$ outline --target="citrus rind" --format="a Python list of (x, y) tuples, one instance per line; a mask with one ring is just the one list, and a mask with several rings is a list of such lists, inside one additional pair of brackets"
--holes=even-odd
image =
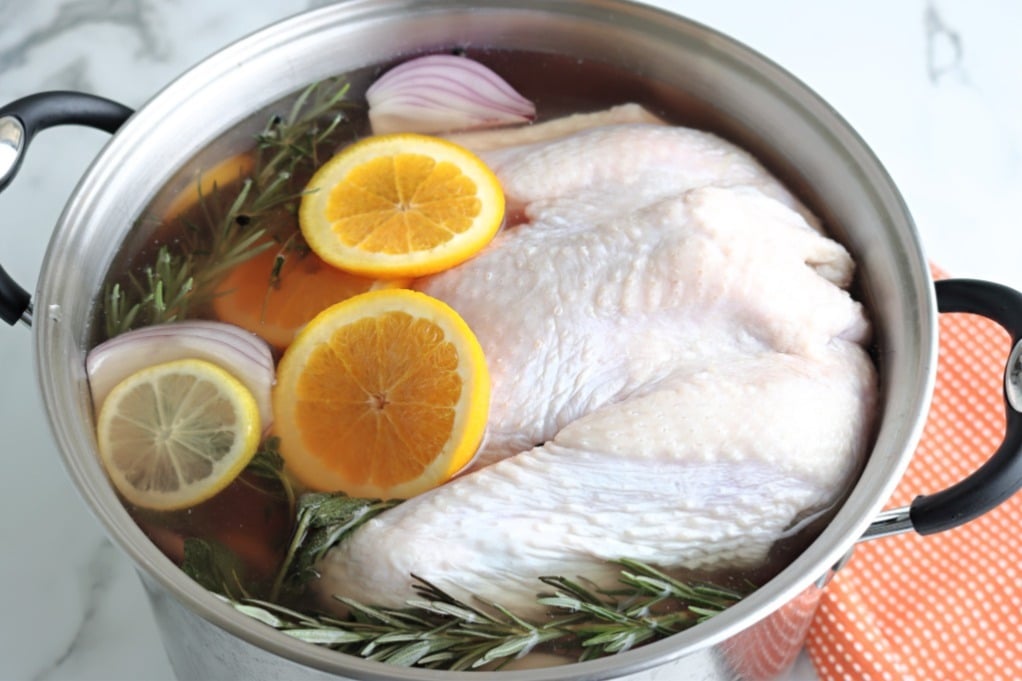
[(114, 387), (102, 406), (97, 422), (97, 439), (101, 459), (114, 486), (128, 502), (143, 508), (167, 511), (191, 507), (211, 498), (230, 484), (243, 470), (257, 450), (261, 435), (261, 426), (257, 402), (249, 390), (236, 378), (218, 366), (202, 360), (184, 359), (156, 365), (136, 372)]
[[(499, 179), (476, 155), (460, 146), (441, 138), (409, 133), (399, 133), (366, 138), (344, 149), (320, 167), (307, 185), (299, 211), (299, 221), (303, 235), (310, 248), (325, 261), (341, 269), (368, 277), (383, 278), (419, 277), (448, 269), (469, 259), (489, 243), (504, 223), (505, 200)], [(452, 165), (475, 187), (476, 214), (469, 219), (471, 226), (451, 231), (446, 223), (426, 221), (434, 232), (447, 234), (447, 240), (427, 248), (408, 243), (396, 252), (375, 251), (366, 246), (372, 237), (342, 236), (339, 228), (338, 205), (344, 206), (335, 193), (350, 188), (352, 173), (380, 159), (403, 157), (424, 156), (436, 163)], [(372, 195), (379, 212), (360, 208), (357, 216), (344, 218), (359, 220), (361, 225), (377, 224), (374, 215), (421, 215), (414, 197), (384, 199), (379, 196), (388, 192), (368, 188), (361, 195)], [(366, 226), (359, 234), (372, 234), (377, 227)]]
[[(320, 491), (341, 491), (351, 496), (367, 498), (409, 498), (442, 484), (471, 462), (484, 437), (489, 407), (490, 379), (482, 348), (464, 320), (446, 304), (434, 298), (412, 290), (394, 289), (365, 293), (335, 305), (321, 313), (300, 332), (281, 360), (274, 392), (275, 429), (287, 470), (305, 486)], [(449, 436), (441, 451), (415, 476), (396, 483), (381, 484), (373, 479), (354, 480), (330, 464), (332, 457), (360, 456), (360, 452), (346, 451), (344, 436), (340, 434), (330, 442), (330, 451), (321, 451), (304, 436), (299, 417), (303, 397), (300, 385), (304, 370), (314, 352), (330, 344), (335, 334), (360, 320), (379, 317), (394, 312), (405, 313), (434, 324), (441, 330), (445, 341), (454, 344), (458, 357), (457, 373), (462, 384)]]

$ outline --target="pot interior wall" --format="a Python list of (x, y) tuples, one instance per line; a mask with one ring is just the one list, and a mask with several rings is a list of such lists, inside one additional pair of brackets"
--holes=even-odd
[[(294, 645), (223, 607), (191, 582), (155, 550), (124, 511), (108, 483), (95, 455), (91, 410), (82, 359), (87, 348), (92, 303), (120, 244), (130, 237), (131, 224), (162, 186), (199, 151), (255, 111), (317, 80), (413, 54), (463, 47), (530, 50), (563, 54), (625, 68), (688, 101), (691, 124), (713, 130), (749, 149), (791, 186), (853, 254), (859, 263), (858, 292), (873, 312), (884, 400), (874, 451), (855, 489), (827, 529), (794, 564), (740, 605), (689, 632), (616, 658), (587, 664), (595, 679), (618, 674), (623, 666), (640, 667), (722, 640), (796, 596), (845, 554), (892, 490), (919, 435), (932, 386), (936, 337), (933, 304), (926, 264), (906, 209), (887, 175), (863, 143), (828, 106), (775, 65), (708, 29), (649, 8), (608, 1), (489, 2), (368, 0), (344, 3), (303, 15), (250, 37), (195, 67), (145, 105), (108, 145), (71, 198), (52, 241), (37, 294), (37, 363), (45, 400), (65, 464), (88, 503), (115, 539), (155, 581), (173, 592), (185, 605), (252, 643), (323, 669), (343, 670), (330, 652)], [(558, 678), (564, 671), (536, 671), (527, 678)], [(413, 671), (399, 678), (447, 678)]]

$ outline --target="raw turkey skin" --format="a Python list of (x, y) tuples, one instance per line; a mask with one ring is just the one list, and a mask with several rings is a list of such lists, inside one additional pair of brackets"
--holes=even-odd
[(366, 523), (322, 560), (314, 587), (328, 604), (333, 594), (397, 608), (413, 597), (411, 575), (418, 575), (457, 596), (488, 598), (522, 614), (536, 614), (540, 575), (581, 576), (610, 587), (618, 574), (614, 559), (633, 558), (666, 568), (752, 569), (765, 563), (771, 547), (800, 521), (841, 498), (868, 449), (878, 390), (874, 366), (865, 349), (871, 328), (862, 306), (847, 293), (855, 271), (852, 258), (787, 190), (747, 153), (711, 134), (664, 124), (635, 106), (515, 130), (480, 133), (458, 140), (479, 152), (501, 180), (514, 219), (475, 259), (418, 282), (415, 287), (446, 302), (462, 315), (482, 343), (492, 378), (492, 397), (487, 439), (467, 473)]

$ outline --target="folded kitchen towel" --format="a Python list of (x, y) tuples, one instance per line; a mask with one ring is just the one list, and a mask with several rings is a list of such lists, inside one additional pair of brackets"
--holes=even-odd
[[(1022, 494), (1017, 494), (995, 510), (959, 528), (926, 537), (911, 533), (858, 544), (851, 559), (826, 589), (808, 636), (807, 649), (821, 680), (894, 681), (947, 679), (976, 680), (1022, 680)], [(939, 321), (939, 360), (935, 394), (920, 444), (888, 507), (906, 506), (918, 495), (939, 491), (957, 482), (981, 465), (998, 446), (1004, 433), (1003, 373), (1010, 347), (1009, 335), (995, 323), (972, 314), (943, 314)]]

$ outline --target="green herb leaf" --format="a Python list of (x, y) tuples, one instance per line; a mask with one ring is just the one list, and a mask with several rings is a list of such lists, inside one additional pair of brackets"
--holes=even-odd
[(246, 471), (263, 478), (271, 480), (281, 480), (284, 475), (284, 460), (279, 450), (279, 438), (274, 436), (265, 439), (260, 445), (247, 466)]
[(184, 556), (181, 568), (187, 575), (207, 589), (235, 600), (249, 596), (241, 586), (242, 563), (232, 551), (219, 542), (188, 537), (184, 542)]
[(284, 590), (291, 592), (300, 591), (305, 582), (315, 575), (314, 566), (330, 548), (334, 547), (359, 526), (386, 510), (399, 504), (400, 500), (363, 499), (350, 497), (342, 493), (309, 493), (302, 496), (297, 500), (295, 529), (286, 555), (271, 592), (271, 600), (276, 600)]
[[(300, 614), (270, 603), (247, 599), (229, 601), (235, 608), (296, 638), (367, 659), (398, 665), (455, 670), (497, 668), (547, 643), (556, 642), (559, 649), (575, 649), (579, 661), (618, 653), (683, 630), (735, 604), (742, 595), (711, 584), (686, 584), (636, 560), (623, 560), (619, 579), (622, 589), (606, 590), (564, 577), (543, 577), (541, 583), (555, 588), (557, 592), (537, 595), (538, 602), (550, 607), (548, 616), (533, 622), (511, 613), (507, 607), (481, 601), (476, 606), (457, 598), (427, 580), (412, 575), (412, 585), (418, 596), (401, 609), (370, 606), (345, 597), (337, 599), (349, 609), (348, 619)], [(311, 499), (306, 508), (337, 508), (327, 499)], [(695, 605), (688, 597), (713, 605)], [(329, 510), (322, 517), (337, 519)]]
[[(286, 117), (273, 116), (257, 137), (253, 170), (232, 193), (216, 186), (206, 195), (199, 189), (199, 210), (195, 220), (181, 220), (181, 235), (173, 243), (160, 245), (151, 262), (138, 264), (138, 274), (108, 284), (103, 297), (104, 329), (107, 339), (137, 327), (184, 319), (212, 299), (222, 278), (233, 268), (272, 246), (287, 243), (300, 251), (302, 247), (296, 216), (305, 183), (318, 166), (320, 158), (331, 152), (352, 132), (342, 125), (354, 103), (345, 100), (349, 85), (333, 78), (310, 86), (297, 97)], [(136, 226), (152, 222), (152, 216), (144, 216)]]

